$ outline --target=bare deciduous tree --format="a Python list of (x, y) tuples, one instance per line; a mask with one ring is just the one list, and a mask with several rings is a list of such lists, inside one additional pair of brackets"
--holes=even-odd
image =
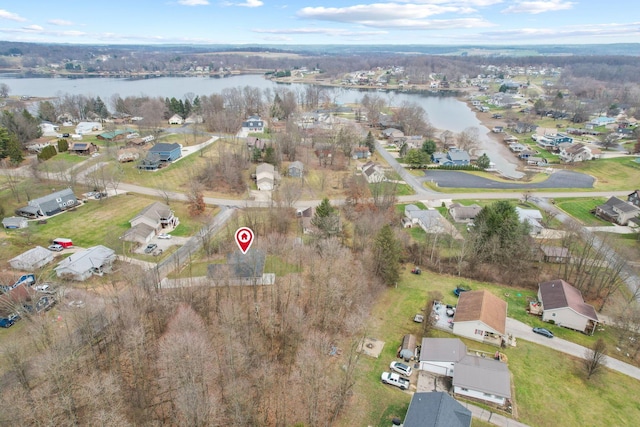
[(599, 372), (606, 364), (606, 360), (607, 346), (603, 339), (599, 338), (593, 345), (591, 348), (586, 350), (585, 354), (584, 365), (588, 379)]

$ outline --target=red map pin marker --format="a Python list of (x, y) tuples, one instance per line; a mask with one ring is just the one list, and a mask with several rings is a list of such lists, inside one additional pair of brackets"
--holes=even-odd
[(244, 255), (246, 254), (252, 244), (254, 237), (254, 233), (250, 228), (246, 227), (241, 227), (236, 231), (235, 235), (235, 239), (238, 246)]

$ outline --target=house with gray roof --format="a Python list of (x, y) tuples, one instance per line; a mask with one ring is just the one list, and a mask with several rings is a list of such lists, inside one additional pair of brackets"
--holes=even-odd
[(300, 178), (303, 176), (304, 172), (304, 164), (300, 161), (293, 161), (288, 167), (288, 175), (291, 177), (295, 177)]
[(22, 217), (17, 217), (13, 216), (11, 217), (7, 217), (3, 218), (2, 223), (3, 227), (6, 229), (19, 229), (28, 227), (28, 222), (26, 218)]
[(419, 363), (420, 370), (422, 370), (444, 376), (452, 377), (455, 369), (455, 364), (467, 355), (467, 347), (459, 338), (423, 338), (420, 352)]
[(217, 284), (252, 285), (260, 285), (273, 284), (275, 279), (275, 275), (268, 273), (264, 273), (266, 258), (266, 252), (262, 250), (252, 248), (245, 254), (239, 251), (228, 254), (226, 264), (209, 264), (207, 268), (207, 277)]
[(44, 216), (50, 216), (71, 208), (77, 206), (78, 202), (76, 196), (70, 188), (67, 188), (39, 198), (28, 201), (28, 206), (17, 209), (16, 214), (29, 218), (34, 218)]
[(449, 212), (455, 222), (470, 222), (474, 221), (476, 217), (482, 209), (478, 204), (474, 204), (467, 206), (462, 205), (458, 203), (453, 203), (449, 208)]
[(614, 222), (620, 225), (627, 225), (629, 221), (637, 218), (640, 214), (640, 208), (630, 203), (628, 203), (616, 197), (610, 197), (605, 203), (596, 207), (595, 215), (606, 221)]
[(538, 299), (541, 303), (542, 313), (542, 320), (547, 322), (552, 321), (559, 326), (580, 331), (584, 333), (592, 335), (599, 321), (594, 307), (584, 302), (581, 292), (577, 289), (562, 279), (539, 283)]
[(471, 159), (467, 151), (452, 147), (445, 153), (437, 152), (432, 154), (431, 158), (433, 162), (439, 165), (444, 166), (459, 166), (470, 165)]
[(9, 260), (9, 263), (12, 268), (25, 271), (34, 271), (53, 261), (54, 257), (53, 252), (40, 246), (37, 246)]
[(510, 372), (507, 365), (501, 361), (488, 358), (479, 357), (474, 355), (467, 355), (456, 363), (452, 382), (454, 394), (480, 400), (501, 406), (505, 406), (511, 398), (511, 383)]
[(425, 210), (420, 208), (412, 204), (405, 206), (405, 217), (409, 219), (412, 225), (418, 225), (429, 234), (448, 233), (451, 225), (437, 210), (433, 209)]
[(100, 276), (111, 271), (112, 265), (116, 258), (115, 252), (111, 249), (101, 245), (98, 245), (79, 252), (74, 253), (70, 256), (59, 263), (55, 269), (56, 273), (59, 278), (83, 281), (95, 274)]
[(385, 172), (382, 166), (376, 163), (370, 161), (364, 164), (361, 169), (364, 176), (368, 183), (379, 183), (387, 180)]
[(544, 228), (541, 222), (543, 219), (542, 213), (536, 209), (525, 209), (518, 207), (515, 208), (518, 217), (520, 222), (528, 224), (530, 228), (530, 234), (535, 235), (540, 234)]
[(157, 234), (163, 232), (162, 230), (175, 228), (179, 224), (179, 220), (169, 206), (160, 202), (154, 202), (143, 209), (133, 218), (130, 221), (131, 228), (125, 232), (121, 238), (122, 240), (146, 244)]
[(444, 392), (416, 392), (412, 397), (403, 425), (405, 427), (470, 427), (472, 419), (471, 411), (466, 408), (448, 394)]
[(276, 174), (275, 167), (268, 163), (262, 163), (257, 166), (256, 171), (256, 182), (258, 190), (265, 191), (270, 191), (275, 188)]

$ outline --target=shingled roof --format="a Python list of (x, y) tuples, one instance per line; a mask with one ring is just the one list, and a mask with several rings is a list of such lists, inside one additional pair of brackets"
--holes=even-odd
[(595, 321), (599, 321), (595, 309), (590, 305), (584, 302), (581, 292), (578, 289), (561, 279), (540, 283), (539, 286), (541, 299), (545, 310), (549, 310), (563, 308), (569, 308), (586, 317)]
[(507, 303), (498, 297), (485, 290), (480, 290), (476, 291), (469, 291), (461, 293), (458, 302), (454, 318), (454, 323), (458, 322), (473, 321), (479, 320), (500, 333), (504, 335), (506, 332), (506, 323)]

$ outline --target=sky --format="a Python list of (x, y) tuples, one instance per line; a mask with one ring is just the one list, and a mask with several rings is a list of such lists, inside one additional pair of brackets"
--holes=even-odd
[(502, 0), (310, 0), (306, 1), (284, 0), (111, 0), (102, 2), (83, 0), (28, 0), (12, 1), (0, 0), (0, 40), (9, 41), (90, 44), (279, 44), (283, 45), (352, 44), (501, 45), (640, 43), (640, 16), (637, 12), (637, 0), (602, 1), (598, 0)]

